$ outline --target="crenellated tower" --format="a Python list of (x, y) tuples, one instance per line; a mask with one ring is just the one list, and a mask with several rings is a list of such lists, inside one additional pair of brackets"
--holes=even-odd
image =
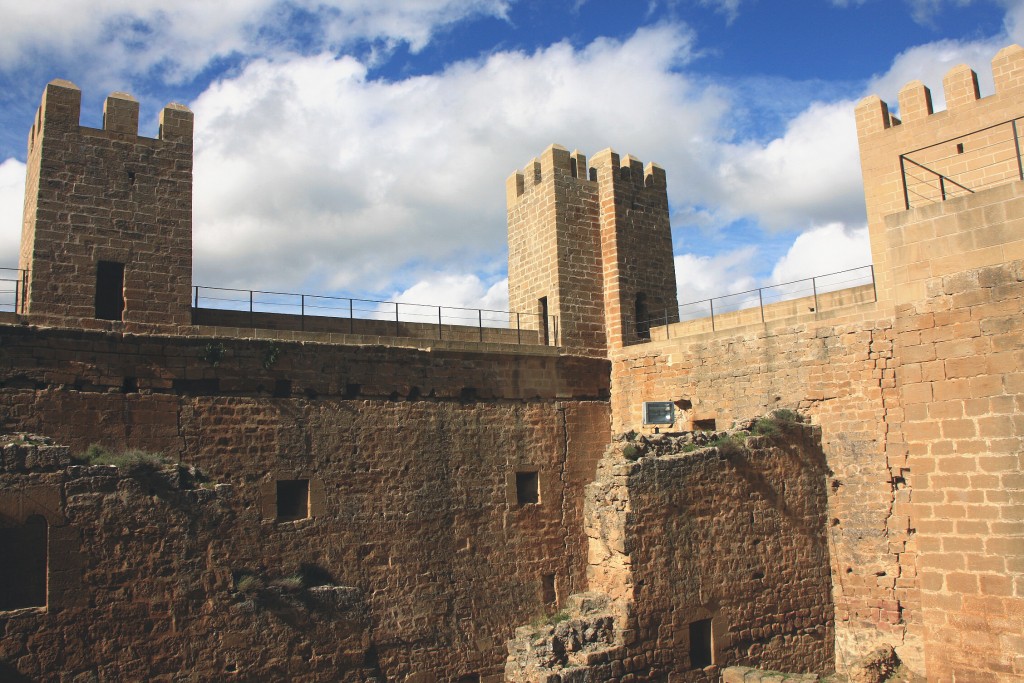
[(891, 113), (887, 104), (875, 95), (862, 99), (855, 109), (872, 253), (880, 301), (899, 304), (924, 297), (924, 278), (942, 275), (965, 266), (980, 267), (1022, 257), (982, 242), (974, 233), (952, 227), (953, 217), (944, 235), (930, 235), (936, 238), (960, 233), (954, 241), (936, 242), (923, 235), (903, 235), (886, 217), (930, 205), (929, 211), (953, 213), (960, 209), (955, 203), (943, 209), (944, 202), (1024, 179), (1021, 155), (1024, 138), (1021, 98), (1024, 93), (1024, 49), (1014, 44), (1001, 50), (992, 61), (996, 93), (981, 99), (976, 73), (966, 65), (955, 66), (943, 77), (946, 111), (934, 112), (930, 91), (920, 80), (908, 83), (898, 92), (899, 119)]
[(610, 148), (596, 154), (588, 167), (586, 156), (554, 144), (522, 170), (512, 174), (507, 182), (510, 306), (512, 310), (537, 312), (532, 323), (549, 326), (545, 336), (553, 343), (582, 354), (605, 357), (609, 350), (648, 338), (650, 325), (678, 321), (677, 297), (665, 174), (656, 164), (644, 165), (629, 155), (622, 159)]
[(180, 104), (169, 104), (161, 114), (158, 140), (138, 136), (139, 103), (126, 93), (112, 93), (105, 102), (102, 130), (79, 126), (81, 91), (69, 81), (55, 80), (47, 85), (29, 136), (25, 206), (19, 268), (26, 272), (24, 312), (33, 323), (125, 330), (191, 324), (192, 172), (193, 113)]

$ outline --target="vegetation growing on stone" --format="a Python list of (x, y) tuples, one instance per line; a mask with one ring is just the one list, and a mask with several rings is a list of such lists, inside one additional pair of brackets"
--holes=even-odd
[(155, 471), (172, 464), (172, 460), (162, 454), (150, 452), (139, 449), (127, 449), (123, 451), (115, 452), (111, 451), (99, 444), (94, 443), (89, 446), (85, 452), (75, 458), (77, 464), (92, 465), (112, 465), (123, 471), (131, 473), (143, 470)]

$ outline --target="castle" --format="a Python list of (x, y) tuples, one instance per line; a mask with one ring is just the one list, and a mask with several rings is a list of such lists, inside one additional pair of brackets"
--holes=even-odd
[[(872, 284), (698, 320), (679, 321), (664, 170), (606, 150), (589, 158), (554, 145), (507, 181), (511, 316), (504, 327), (394, 318), (310, 315), (303, 296), (297, 313), (237, 310), (204, 308), (191, 281), (192, 112), (178, 104), (163, 109), (158, 139), (138, 137), (138, 102), (121, 92), (107, 98), (102, 131), (79, 126), (80, 91), (66, 80), (48, 83), (29, 137), (25, 214), (13, 312), (0, 314), (0, 415), (9, 438), (0, 452), (0, 680), (603, 681), (762, 680), (731, 665), (813, 674), (851, 673), (878, 651), (894, 653), (907, 672), (933, 681), (1018, 680), (1024, 675), (1024, 485), (1020, 461), (1024, 431), (1024, 180), (1018, 123), (1024, 116), (1024, 49), (1012, 45), (994, 58), (995, 93), (981, 99), (972, 69), (956, 66), (943, 81), (947, 111), (933, 112), (928, 88), (914, 81), (899, 91), (899, 120), (877, 96), (860, 101), (856, 110), (873, 260)], [(798, 411), (807, 422), (782, 425), (782, 436), (696, 449), (698, 436), (781, 410)], [(162, 454), (174, 467), (128, 458), (117, 467), (73, 461), (92, 444)], [(673, 403), (676, 412), (669, 436), (644, 423), (645, 402)]]

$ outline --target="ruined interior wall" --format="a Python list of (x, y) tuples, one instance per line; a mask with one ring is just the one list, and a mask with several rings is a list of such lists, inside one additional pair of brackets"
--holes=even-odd
[[(497, 675), (512, 628), (553, 608), (544, 602), (543, 575), (553, 575), (559, 597), (584, 588), (586, 559), (579, 500), (608, 437), (607, 392), (607, 361), (546, 356), (482, 354), (238, 340), (118, 335), (9, 327), (1, 329), (0, 413), (5, 427), (50, 435), (79, 451), (92, 442), (159, 451), (201, 468), (214, 482), (230, 484), (232, 494), (221, 501), (226, 521), (210, 526), (136, 505), (147, 496), (98, 499), (91, 504), (109, 506), (94, 524), (109, 524), (120, 514), (146, 520), (146, 535), (119, 530), (115, 571), (110, 601), (64, 617), (59, 603), (31, 622), (0, 615), (23, 645), (13, 665), (60, 670), (73, 664), (85, 671), (117, 666), (110, 649), (90, 645), (64, 655), (48, 645), (88, 617), (96, 641), (150, 658), (141, 643), (153, 628), (167, 634), (161, 649), (195, 653), (197, 631), (182, 632), (166, 609), (149, 608), (151, 597), (130, 589), (138, 573), (154, 573), (192, 588), (189, 597), (216, 610), (225, 605), (231, 571), (264, 569), (271, 576), (288, 575), (304, 562), (324, 568), (338, 584), (358, 589), (366, 614), (360, 651), (387, 680), (453, 680), (467, 674)], [(241, 630), (207, 621), (207, 627), (221, 628), (221, 641), (201, 646), (233, 651), (236, 669), (254, 677), (275, 675), (270, 653), (288, 651), (287, 670), (292, 680), (317, 680), (320, 663), (361, 671), (363, 660), (324, 654), (322, 643), (290, 637), (269, 645)], [(310, 478), (313, 519), (290, 522), (273, 521), (275, 479)], [(182, 528), (195, 535), (194, 546), (179, 549), (183, 559), (170, 569), (152, 569), (153, 537)], [(515, 471), (539, 472), (540, 505), (518, 505), (515, 494)], [(82, 577), (104, 572), (113, 559), (102, 555), (82, 557)], [(165, 674), (190, 668), (173, 658), (150, 662)], [(84, 540), (94, 533), (85, 514), (69, 527)], [(203, 520), (202, 509), (182, 512)], [(94, 592), (83, 585), (82, 600)]]
[[(3, 508), (22, 497), (49, 518), (49, 576), (47, 606), (0, 613), (5, 635), (0, 653), (0, 680), (69, 680), (88, 671), (99, 680), (169, 680), (185, 671), (206, 680), (221, 680), (234, 674), (266, 680), (336, 680), (349, 682), (382, 680), (369, 650), (370, 642), (364, 592), (351, 587), (316, 588), (305, 592), (300, 601), (248, 603), (236, 590), (232, 572), (249, 566), (245, 545), (259, 540), (243, 528), (259, 531), (232, 486), (219, 486), (214, 490), (179, 487), (154, 475), (144, 479), (121, 476), (113, 467), (97, 466), (31, 473), (0, 472)], [(270, 567), (277, 577), (283, 576), (279, 565)], [(4, 526), (19, 522), (4, 515)]]
[(631, 466), (621, 485), (627, 486), (630, 511), (625, 520), (625, 546), (631, 557), (637, 648), (646, 653), (653, 667), (678, 674), (672, 680), (685, 681), (717, 680), (717, 674), (694, 669), (690, 660), (689, 623), (711, 617), (716, 666), (750, 663), (762, 668), (799, 672), (832, 673), (834, 662), (833, 612), (826, 528), (826, 469), (817, 429), (796, 427), (781, 437), (778, 446), (763, 442), (751, 448), (644, 458)]
[(914, 535), (909, 519), (910, 492), (906, 483), (906, 448), (901, 434), (902, 412), (896, 387), (892, 321), (881, 316), (873, 304), (865, 304), (820, 322), (812, 317), (654, 342), (624, 349), (613, 356), (613, 432), (641, 429), (643, 400), (691, 401), (692, 407), (678, 416), (683, 424), (714, 418), (719, 428), (782, 408), (798, 409), (821, 427), (823, 447), (830, 470), (828, 539), (830, 544), (836, 621), (837, 670), (885, 642), (893, 646), (914, 670), (923, 671)]

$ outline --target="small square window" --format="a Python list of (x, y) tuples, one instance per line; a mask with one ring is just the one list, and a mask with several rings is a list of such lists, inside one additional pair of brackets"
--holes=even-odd
[(534, 471), (528, 472), (516, 472), (516, 485), (517, 503), (520, 505), (535, 504), (539, 504), (540, 501), (538, 472)]
[(277, 521), (293, 521), (310, 517), (309, 503), (309, 479), (300, 480), (280, 480), (276, 481)]

